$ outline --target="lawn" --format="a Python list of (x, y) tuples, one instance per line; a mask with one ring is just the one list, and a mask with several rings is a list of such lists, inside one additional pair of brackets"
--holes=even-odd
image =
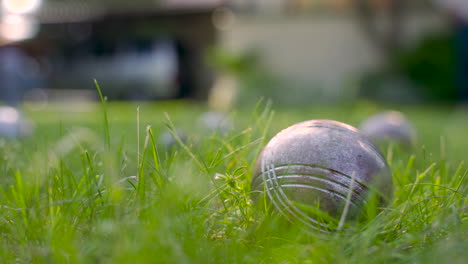
[[(314, 105), (285, 109), (260, 102), (257, 106), (245, 107), (229, 112), (235, 127), (227, 133), (208, 131), (197, 123), (198, 116), (208, 109), (204, 106), (187, 101), (146, 103), (124, 103), (92, 104), (85, 109), (53, 104), (39, 110), (27, 105), (23, 109), (36, 124), (34, 136), (16, 141), (0, 140), (0, 207), (0, 232), (1, 236), (0, 263), (465, 263), (468, 259), (468, 163), (468, 111), (440, 105), (397, 106), (414, 124), (418, 132), (418, 141), (414, 149), (405, 151), (395, 146), (381, 146), (393, 173), (394, 185), (394, 200), (388, 206), (347, 223), (343, 230), (326, 235), (306, 232), (297, 223), (287, 223), (273, 212), (264, 213), (250, 202), (250, 179), (259, 151), (277, 132), (297, 122), (312, 119), (333, 119), (356, 126), (369, 115), (389, 108), (368, 101), (338, 106)], [(157, 140), (161, 134), (176, 129), (184, 130), (188, 139), (170, 150)]]

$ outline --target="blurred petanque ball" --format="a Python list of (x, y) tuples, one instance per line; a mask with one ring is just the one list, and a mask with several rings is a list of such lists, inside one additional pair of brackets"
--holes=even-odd
[[(174, 148), (178, 146), (179, 143), (177, 141), (174, 137), (169, 131), (166, 131), (160, 135), (159, 138), (159, 142), (165, 149), (169, 150)], [(187, 140), (186, 134), (181, 130), (177, 130), (176, 133), (183, 143), (185, 143)]]
[(257, 161), (252, 180), (252, 198), (255, 203), (262, 204), (267, 200), (274, 208), (291, 221), (298, 220), (307, 226), (322, 231), (334, 230), (331, 226), (321, 221), (320, 212), (325, 212), (335, 218), (341, 215), (345, 207), (348, 195), (350, 195), (348, 211), (350, 217), (354, 216), (365, 204), (371, 189), (380, 202), (387, 201), (391, 198), (393, 189), (391, 174), (385, 159), (377, 147), (364, 135), (355, 128), (351, 126), (340, 122), (328, 120), (312, 120), (299, 123), (285, 129), (276, 135), (266, 146), (261, 153)]
[(217, 131), (225, 133), (233, 128), (233, 122), (231, 118), (227, 115), (222, 112), (218, 112), (210, 111), (211, 112), (206, 112), (201, 115), (198, 120), (198, 125), (204, 129), (210, 130), (213, 131)]
[(359, 128), (362, 132), (371, 138), (376, 144), (392, 142), (407, 148), (414, 146), (416, 137), (416, 133), (414, 128), (404, 115), (400, 112), (394, 111), (386, 111), (371, 116), (362, 123)]
[(21, 137), (29, 136), (32, 132), (32, 126), (31, 122), (22, 117), (21, 113), (16, 109), (12, 107), (6, 106), (0, 106), (0, 137), (11, 139), (15, 139)]

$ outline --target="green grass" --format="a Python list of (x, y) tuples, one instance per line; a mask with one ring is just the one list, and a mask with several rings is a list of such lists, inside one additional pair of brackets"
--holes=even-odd
[[(467, 112), (459, 112), (444, 106), (418, 106), (401, 108), (415, 124), (419, 135), (417, 147), (408, 153), (391, 147), (383, 149), (393, 172), (395, 189), (393, 202), (381, 211), (371, 207), (359, 221), (348, 221), (340, 232), (324, 235), (307, 233), (295, 224), (289, 224), (272, 212), (266, 214), (255, 208), (250, 201), (250, 178), (259, 152), (272, 136), (289, 125), (308, 119), (336, 119), (356, 126), (368, 115), (385, 108), (368, 102), (339, 106), (318, 105), (291, 109), (274, 108), (274, 114), (266, 104), (231, 112), (236, 128), (225, 134), (208, 132), (197, 126), (196, 119), (206, 108), (186, 101), (150, 104), (112, 103), (93, 105), (89, 112), (71, 111), (71, 107), (52, 105), (39, 111), (25, 110), (36, 125), (35, 136), (14, 142), (0, 139), (0, 232), (1, 236), (0, 263), (465, 263), (468, 258), (467, 192), (468, 132)], [(159, 134), (183, 128), (188, 135), (188, 142), (179, 141), (179, 147), (168, 151), (158, 141)]]

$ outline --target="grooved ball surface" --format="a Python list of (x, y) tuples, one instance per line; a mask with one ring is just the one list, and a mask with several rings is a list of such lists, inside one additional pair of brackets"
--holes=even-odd
[(304, 204), (312, 207), (318, 205), (320, 209), (326, 211), (332, 215), (340, 214), (345, 203), (351, 184), (353, 185), (351, 200), (352, 208), (359, 208), (365, 200), (370, 186), (379, 190), (383, 196), (390, 197), (392, 192), (392, 181), (390, 171), (383, 156), (375, 145), (364, 135), (353, 127), (336, 121), (326, 120), (312, 120), (296, 124), (281, 131), (270, 141), (259, 156), (252, 181), (252, 199), (257, 202), (261, 197), (266, 197), (283, 214), (309, 222), (314, 222), (314, 218), (304, 211), (298, 204)]

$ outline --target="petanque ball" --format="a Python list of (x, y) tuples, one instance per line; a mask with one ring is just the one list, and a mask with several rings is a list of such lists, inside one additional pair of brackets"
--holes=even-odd
[(414, 146), (416, 136), (415, 129), (408, 120), (401, 112), (395, 111), (386, 111), (371, 116), (362, 123), (359, 128), (362, 132), (371, 138), (376, 144), (392, 142), (407, 148)]
[(332, 217), (340, 216), (347, 203), (350, 217), (361, 209), (366, 202), (370, 190), (374, 190), (380, 201), (388, 201), (392, 195), (392, 180), (389, 168), (384, 157), (376, 146), (364, 135), (354, 127), (340, 122), (329, 120), (312, 120), (296, 124), (285, 129), (272, 138), (261, 153), (258, 159), (251, 183), (253, 201), (259, 205), (266, 201), (289, 220), (298, 220), (304, 224), (318, 230), (330, 230), (329, 226), (320, 222), (317, 213), (309, 209), (318, 209)]

